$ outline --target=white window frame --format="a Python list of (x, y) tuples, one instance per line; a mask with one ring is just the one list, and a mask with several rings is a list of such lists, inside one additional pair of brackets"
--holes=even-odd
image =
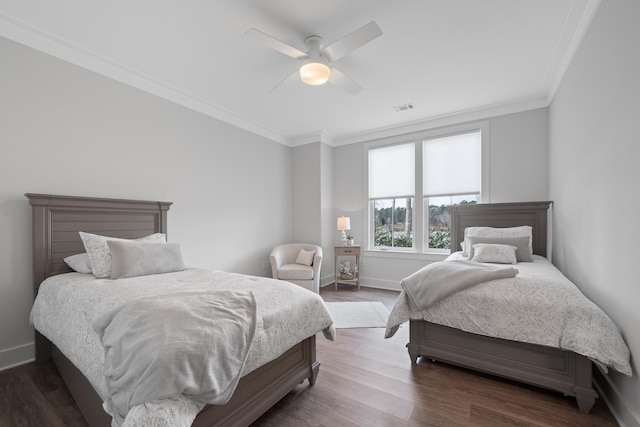
[[(377, 254), (389, 253), (389, 257), (422, 255), (435, 254), (443, 255), (444, 250), (425, 248), (424, 235), (424, 195), (422, 177), (423, 166), (422, 151), (422, 144), (424, 140), (450, 136), (479, 130), (481, 134), (481, 188), (477, 203), (490, 201), (489, 173), (490, 169), (490, 130), (488, 121), (478, 121), (462, 124), (437, 128), (375, 140), (364, 144), (363, 154), (364, 186), (366, 208), (364, 210), (366, 217), (364, 222), (366, 226), (366, 251)], [(415, 155), (415, 190), (413, 212), (413, 248), (388, 248), (382, 249), (374, 247), (374, 214), (369, 196), (369, 150), (381, 147), (409, 143), (413, 143), (416, 150)]]

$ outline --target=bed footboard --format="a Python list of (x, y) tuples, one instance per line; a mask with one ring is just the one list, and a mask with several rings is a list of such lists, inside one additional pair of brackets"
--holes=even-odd
[(316, 360), (316, 339), (315, 334), (294, 346), (277, 359), (259, 368), (241, 379), (230, 401), (224, 405), (208, 405), (200, 413), (191, 427), (220, 426), (236, 426), (249, 425), (263, 414), (295, 387), (307, 378), (312, 386), (317, 376), (320, 364)]
[(594, 404), (597, 394), (592, 387), (592, 363), (588, 358), (570, 351), (565, 351), (546, 346), (542, 346), (472, 334), (456, 329), (419, 320), (411, 320), (410, 325), (410, 341), (407, 346), (412, 363), (416, 363), (419, 356), (522, 382), (560, 392), (566, 395), (575, 396), (580, 412), (589, 413)]
[[(242, 425), (249, 425), (263, 414), (299, 384), (307, 379), (312, 386), (318, 375), (320, 363), (316, 359), (316, 336), (314, 335), (295, 345), (278, 358), (266, 364), (245, 376), (241, 379), (230, 401), (224, 405), (208, 405), (197, 415), (192, 427)], [(88, 424), (93, 427), (111, 427), (111, 417), (102, 409), (102, 401), (87, 379), (82, 374), (60, 351), (56, 346), (51, 345), (51, 357)]]

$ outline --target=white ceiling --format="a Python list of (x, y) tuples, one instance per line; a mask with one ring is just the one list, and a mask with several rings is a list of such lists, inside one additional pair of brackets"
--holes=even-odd
[[(290, 146), (321, 140), (336, 145), (372, 138), (383, 133), (449, 117), (491, 111), (505, 113), (547, 105), (600, 0), (227, 0), (121, 0), (99, 1), (73, 0), (0, 0), (0, 35), (171, 100)], [(319, 35), (329, 44), (371, 21), (376, 22), (384, 34), (333, 64), (365, 88), (356, 97), (332, 85), (308, 86), (299, 81), (287, 82), (268, 94), (269, 90), (298, 67), (298, 62), (244, 35), (252, 27), (305, 51), (304, 40), (308, 35)], [(414, 109), (397, 114), (392, 107), (412, 102)]]

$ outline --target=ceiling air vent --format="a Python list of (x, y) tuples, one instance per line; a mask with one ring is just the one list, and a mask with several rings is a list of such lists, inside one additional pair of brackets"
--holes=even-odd
[(414, 105), (412, 103), (408, 103), (408, 104), (401, 105), (393, 107), (392, 106), (392, 110), (399, 113), (399, 112), (403, 112), (408, 111), (414, 109)]

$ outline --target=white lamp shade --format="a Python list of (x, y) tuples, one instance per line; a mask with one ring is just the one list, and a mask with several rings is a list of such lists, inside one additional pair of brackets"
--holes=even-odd
[(346, 230), (350, 230), (350, 217), (346, 217), (342, 216), (337, 219), (337, 230), (341, 230), (342, 231)]

